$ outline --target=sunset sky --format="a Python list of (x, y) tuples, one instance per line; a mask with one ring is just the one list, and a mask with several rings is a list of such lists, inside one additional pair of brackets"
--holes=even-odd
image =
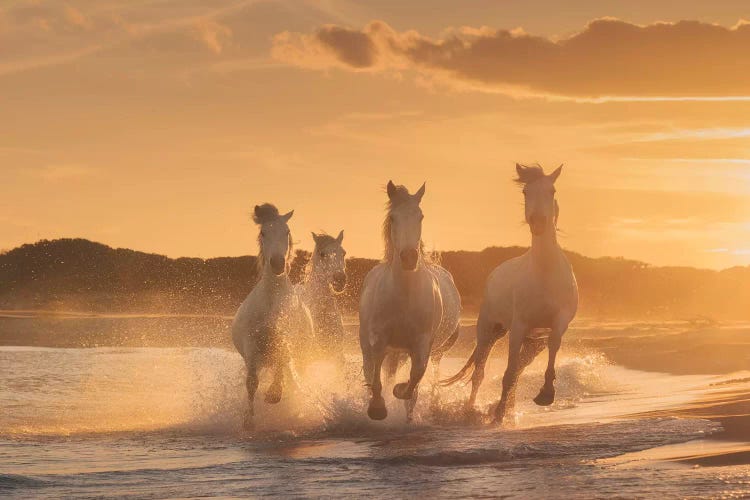
[(255, 253), (255, 228), (250, 217), (253, 205), (267, 201), (296, 212), (290, 226), (301, 248), (312, 248), (311, 231), (346, 232), (344, 244), (350, 256), (381, 256), (380, 226), (389, 178), (414, 190), (426, 180), (424, 237), (430, 250), (477, 250), (492, 245), (526, 245), (529, 240), (518, 189), (512, 182), (515, 162), (540, 162), (547, 170), (565, 164), (558, 186), (562, 246), (592, 256), (622, 256), (659, 264), (720, 268), (750, 264), (750, 22), (748, 0), (619, 1), (589, 0), (553, 1), (377, 1), (3, 0), (0, 11), (0, 250), (45, 238), (84, 237), (112, 245), (176, 256), (206, 257)]

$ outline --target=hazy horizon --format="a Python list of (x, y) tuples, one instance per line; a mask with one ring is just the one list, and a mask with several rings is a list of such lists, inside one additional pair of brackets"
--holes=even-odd
[(547, 170), (566, 164), (558, 183), (562, 246), (588, 256), (620, 256), (657, 265), (679, 265), (718, 269), (750, 264), (750, 63), (745, 55), (750, 35), (746, 3), (738, 0), (667, 2), (573, 1), (562, 14), (549, 0), (520, 3), (473, 0), (457, 8), (448, 2), (276, 1), (80, 1), (18, 0), (0, 6), (0, 102), (6, 119), (0, 124), (0, 154), (5, 182), (0, 187), (0, 249), (69, 235), (170, 256), (210, 257), (254, 254), (256, 230), (250, 219), (253, 205), (268, 201), (295, 213), (290, 225), (300, 248), (311, 249), (310, 231), (345, 232), (348, 255), (375, 258), (381, 255), (380, 227), (386, 198), (383, 187), (389, 179), (414, 189), (426, 180), (424, 241), (429, 249), (467, 250), (529, 244), (528, 228), (522, 224), (521, 194), (512, 182), (514, 163), (540, 162)]
[[(149, 254), (164, 256), (170, 259), (195, 258), (206, 260), (220, 258), (257, 257), (257, 248), (246, 253), (214, 255), (205, 257), (197, 255), (183, 254), (168, 254), (127, 245), (115, 245), (106, 241), (96, 240), (84, 237), (72, 237), (62, 236), (58, 238), (44, 238), (19, 244), (13, 247), (0, 248), (0, 255), (24, 245), (34, 245), (44, 241), (69, 240), (84, 240), (92, 243), (104, 245), (114, 249), (124, 249)], [(599, 255), (591, 255), (568, 248), (558, 237), (561, 246), (564, 251), (574, 252), (586, 258), (595, 259), (606, 258), (628, 260), (642, 263), (654, 267), (683, 267), (695, 269), (705, 269), (717, 271), (721, 271), (737, 267), (750, 267), (741, 264), (717, 268), (713, 268), (706, 266), (697, 266), (670, 264), (658, 264), (622, 255), (607, 254)], [(484, 247), (476, 249), (439, 249), (427, 248), (428, 251), (435, 251), (439, 253), (454, 252), (480, 252), (493, 248), (530, 248), (530, 244), (505, 245), (501, 244), (490, 244)], [(382, 252), (380, 254), (369, 256), (347, 254), (346, 259), (361, 259), (382, 260)], [(313, 245), (308, 246), (301, 244), (295, 238), (293, 250), (303, 250), (309, 252), (313, 251)]]

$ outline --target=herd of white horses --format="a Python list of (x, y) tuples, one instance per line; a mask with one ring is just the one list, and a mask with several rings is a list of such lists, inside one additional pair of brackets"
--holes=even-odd
[[(420, 204), (425, 192), (424, 184), (415, 194), (389, 181), (387, 213), (382, 227), (385, 250), (384, 259), (367, 274), (362, 287), (359, 310), (359, 337), (362, 354), (364, 382), (371, 392), (367, 413), (372, 420), (387, 418), (381, 371), (384, 367), (391, 380), (402, 363), (410, 359), (409, 380), (393, 385), (393, 395), (405, 402), (407, 420), (411, 420), (419, 385), (431, 359), (436, 372), (441, 356), (454, 345), (459, 333), (461, 299), (450, 272), (433, 262), (424, 250), (421, 236), (423, 215)], [(509, 333), (508, 365), (502, 380), (502, 395), (491, 416), (500, 424), (514, 403), (516, 382), (524, 369), (547, 347), (549, 356), (543, 384), (533, 402), (545, 406), (554, 403), (555, 363), (563, 335), (577, 312), (578, 292), (573, 270), (558, 244), (556, 235), (559, 210), (554, 186), (563, 166), (546, 175), (540, 166), (516, 165), (516, 181), (524, 190), (525, 220), (531, 231), (531, 248), (519, 257), (503, 262), (489, 275), (477, 322), (475, 349), (462, 369), (455, 375), (439, 383), (448, 385), (471, 378), (472, 388), (466, 405), (473, 409), (489, 355), (496, 341)], [(294, 363), (316, 348), (343, 363), (344, 326), (336, 297), (346, 287), (345, 258), (342, 230), (337, 237), (312, 233), (315, 245), (302, 285), (293, 285), (289, 277), (293, 243), (288, 223), (294, 211), (282, 215), (271, 203), (255, 206), (253, 220), (260, 227), (258, 260), (259, 280), (238, 310), (232, 326), (233, 343), (245, 362), (249, 404), (244, 426), (253, 427), (255, 397), (261, 369), (268, 369), (273, 376), (264, 398), (267, 403), (279, 403), (287, 379), (294, 375)]]

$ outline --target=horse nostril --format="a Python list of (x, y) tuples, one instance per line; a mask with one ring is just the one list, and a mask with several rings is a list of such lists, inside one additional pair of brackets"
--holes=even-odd
[(276, 275), (280, 275), (284, 273), (285, 267), (285, 259), (279, 256), (275, 256), (270, 259), (271, 268)]

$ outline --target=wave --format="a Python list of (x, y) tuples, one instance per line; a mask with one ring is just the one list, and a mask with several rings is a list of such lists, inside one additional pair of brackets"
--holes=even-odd
[(47, 486), (49, 483), (48, 481), (29, 476), (12, 474), (4, 474), (0, 473), (0, 492), (18, 489), (22, 489)]

